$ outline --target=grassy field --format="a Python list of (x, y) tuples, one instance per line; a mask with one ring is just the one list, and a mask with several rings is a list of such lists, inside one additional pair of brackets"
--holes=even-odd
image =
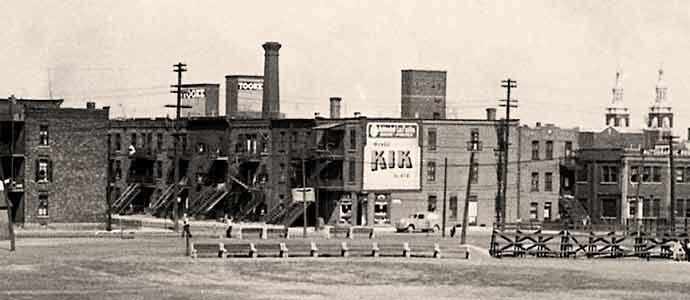
[[(612, 260), (513, 259), (493, 259), (484, 253), (474, 252), (471, 260), (382, 258), (322, 258), (200, 259), (194, 260), (183, 256), (184, 246), (182, 240), (170, 238), (137, 239), (130, 240), (108, 239), (27, 239), (18, 241), (18, 252), (7, 253), (7, 242), (0, 242), (0, 299), (516, 299), (690, 299), (690, 264), (666, 261)], [(485, 248), (488, 236), (470, 236), (470, 242)]]

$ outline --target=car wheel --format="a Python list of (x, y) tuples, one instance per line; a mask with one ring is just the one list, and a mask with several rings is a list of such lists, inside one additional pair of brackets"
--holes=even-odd
[(439, 225), (434, 225), (433, 229), (432, 227), (432, 232), (436, 233), (436, 232), (440, 231), (440, 229)]
[(407, 232), (414, 232), (415, 228), (414, 225), (409, 225), (407, 228)]

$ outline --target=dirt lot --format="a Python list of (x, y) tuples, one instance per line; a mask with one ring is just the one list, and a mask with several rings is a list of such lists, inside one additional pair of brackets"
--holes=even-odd
[[(18, 252), (7, 253), (7, 242), (0, 242), (0, 299), (481, 299), (690, 299), (690, 264), (665, 261), (613, 260), (510, 259), (494, 259), (475, 251), (471, 260), (382, 258), (330, 258), (192, 259), (183, 256), (185, 246), (181, 240), (168, 238), (126, 240), (112, 239), (27, 239), (18, 241)], [(469, 240), (484, 248), (486, 237), (475, 236)]]

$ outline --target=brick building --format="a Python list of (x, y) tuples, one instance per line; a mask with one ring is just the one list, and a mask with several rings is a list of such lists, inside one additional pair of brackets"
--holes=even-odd
[(564, 196), (574, 194), (574, 157), (575, 151), (578, 147), (578, 135), (579, 131), (577, 128), (569, 129), (560, 128), (552, 124), (543, 125), (538, 123), (532, 128), (524, 124), (518, 128), (519, 136), (518, 179), (517, 206), (521, 208), (518, 214), (518, 218), (524, 221), (554, 221), (559, 219), (559, 199)]
[(106, 178), (103, 173), (103, 168), (106, 164), (106, 137), (108, 118), (108, 108), (96, 109), (94, 103), (87, 103), (87, 109), (61, 108), (62, 100), (32, 100), (18, 99), (14, 104), (6, 99), (0, 99), (0, 126), (3, 133), (0, 145), (3, 171), (6, 177), (13, 179), (8, 186), (14, 222), (20, 223), (81, 222), (99, 222), (104, 220), (106, 213), (105, 188)]
[(446, 71), (418, 70), (401, 70), (401, 117), (405, 119), (413, 118), (416, 119), (446, 119)]

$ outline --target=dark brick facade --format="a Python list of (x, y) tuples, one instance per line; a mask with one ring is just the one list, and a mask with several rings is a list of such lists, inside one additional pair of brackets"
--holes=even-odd
[(412, 70), (402, 70), (401, 89), (401, 117), (404, 119), (414, 118), (419, 119), (446, 119), (446, 71)]
[[(108, 116), (108, 110), (75, 109), (71, 108), (35, 108), (27, 107), (25, 114), (24, 134), (25, 160), (23, 167), (24, 192), (22, 197), (24, 221), (29, 223), (42, 222), (99, 222), (104, 220), (106, 213), (106, 179), (104, 166), (106, 166), (106, 139)], [(48, 180), (40, 180), (38, 174), (39, 159), (48, 162)], [(43, 216), (39, 217), (39, 198), (48, 203), (47, 217)], [(48, 145), (41, 144), (39, 131), (48, 129)]]

